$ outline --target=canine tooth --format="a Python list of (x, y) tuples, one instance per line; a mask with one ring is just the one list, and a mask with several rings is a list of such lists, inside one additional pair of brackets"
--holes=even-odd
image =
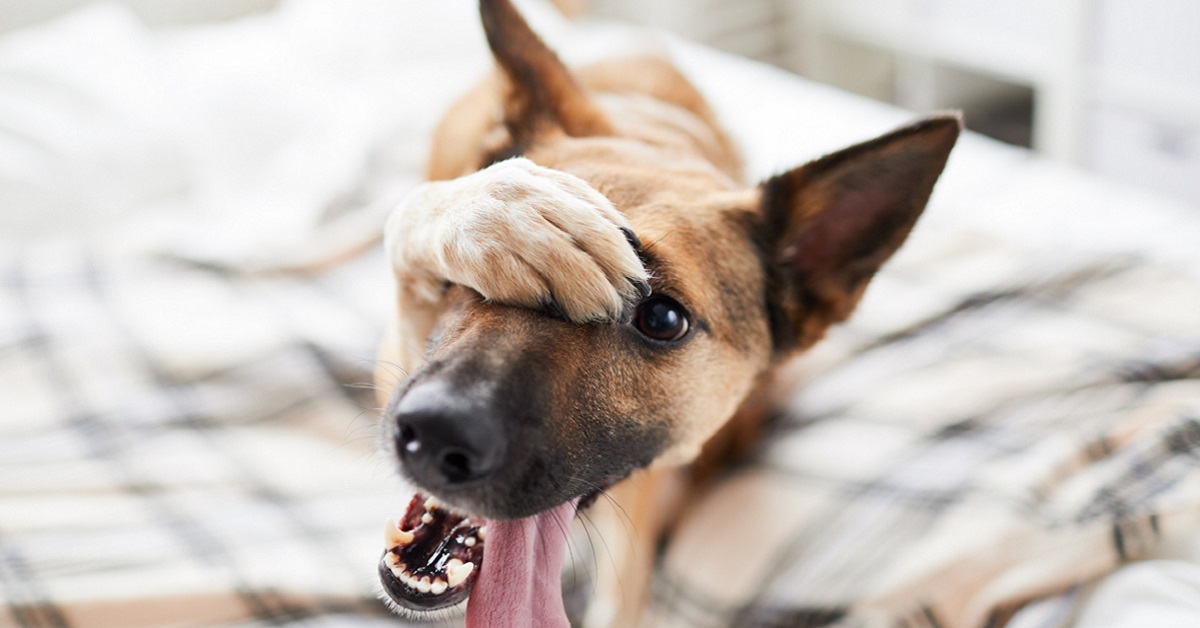
[(463, 564), (461, 560), (456, 558), (452, 558), (447, 561), (446, 566), (447, 570), (452, 569), (456, 569), (462, 566)]
[(433, 519), (432, 515), (428, 512), (423, 514), (421, 519), (422, 523), (427, 524), (432, 523)]
[(474, 565), (471, 561), (457, 566), (450, 566), (448, 563), (446, 571), (448, 580), (449, 587), (456, 587), (462, 583), (473, 571)]
[(430, 510), (438, 508), (442, 506), (442, 503), (436, 498), (431, 496), (426, 500), (424, 505), (426, 510)]
[(387, 549), (391, 549), (403, 545), (410, 543), (414, 537), (412, 533), (400, 529), (393, 519), (389, 518), (385, 524), (385, 540), (387, 545)]
[(385, 555), (385, 562), (389, 568), (394, 568), (400, 566), (399, 557), (395, 554), (388, 551)]
[(463, 542), (464, 545), (468, 547), (474, 547), (476, 544), (476, 539), (473, 537), (467, 537)]
[(481, 540), (485, 540), (486, 538), (487, 527), (483, 526), (477, 531), (477, 535)]
[(447, 590), (448, 586), (447, 582), (441, 578), (436, 578), (433, 582), (430, 587), (430, 592), (435, 595), (439, 595), (443, 593)]
[(424, 576), (418, 582), (416, 587), (419, 592), (423, 593), (429, 593), (431, 590), (431, 582), (429, 576)]

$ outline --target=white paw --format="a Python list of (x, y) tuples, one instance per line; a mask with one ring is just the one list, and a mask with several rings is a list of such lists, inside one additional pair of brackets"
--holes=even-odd
[(473, 174), (450, 181), (424, 183), (413, 191), (389, 217), (385, 238), (388, 254), (399, 277), (420, 299), (435, 300), (446, 282), (470, 287), (488, 299), (502, 304), (533, 308), (556, 307), (569, 320), (580, 323), (618, 320), (627, 307), (648, 293), (647, 273), (629, 240), (633, 233), (626, 218), (601, 194), (575, 175), (541, 167), (522, 157), (501, 162)]

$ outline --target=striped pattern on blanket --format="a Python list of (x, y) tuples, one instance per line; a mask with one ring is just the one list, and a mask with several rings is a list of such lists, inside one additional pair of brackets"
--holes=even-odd
[[(806, 384), (791, 394), (758, 455), (697, 502), (664, 552), (651, 608), (653, 626), (1000, 626), (1030, 600), (1041, 600), (1042, 626), (1065, 622), (1083, 584), (1197, 525), (1200, 498), (1200, 281), (1184, 273), (1129, 258), (1058, 259), (930, 225), (878, 279), (855, 318), (791, 368)], [(0, 427), (0, 624), (100, 626), (298, 623), (361, 625), (392, 622), (374, 596), (379, 524), (403, 495), (386, 459), (376, 453), (369, 371), (390, 288), (378, 250), (317, 276), (238, 275), (166, 259), (121, 258), (66, 245), (43, 245), (0, 260), (0, 381), (5, 382)], [(602, 560), (602, 540), (573, 547), (581, 562), (567, 582), (583, 582), (590, 560)]]
[(1002, 626), (1030, 600), (1058, 595), (1056, 613), (1041, 605), (1036, 625), (1057, 626), (1067, 621), (1079, 587), (1129, 560), (1145, 557), (1171, 537), (1194, 535), (1200, 520), (1200, 285), (1193, 276), (1131, 259), (1064, 259), (1052, 253), (1035, 254), (969, 235), (924, 230), (872, 289), (859, 314), (796, 366), (806, 385), (792, 396), (757, 457), (702, 500), (668, 550), (654, 594), (659, 626)]

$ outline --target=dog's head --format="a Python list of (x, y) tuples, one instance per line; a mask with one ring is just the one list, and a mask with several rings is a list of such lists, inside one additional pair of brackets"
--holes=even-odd
[[(624, 214), (636, 235), (629, 242), (649, 273), (650, 291), (614, 322), (577, 324), (550, 308), (513, 307), (485, 300), (467, 287), (449, 286), (430, 321), (425, 361), (393, 394), (385, 411), (384, 437), (404, 472), (426, 492), (470, 515), (496, 521), (527, 518), (592, 495), (643, 466), (688, 463), (734, 414), (760, 378), (779, 358), (813, 345), (829, 326), (848, 317), (874, 274), (906, 238), (922, 210), (957, 138), (961, 124), (956, 116), (933, 117), (778, 175), (750, 189), (741, 189), (713, 163), (718, 130), (703, 125), (702, 117), (667, 102), (644, 109), (607, 107), (579, 85), (506, 2), (482, 2), (485, 26), (506, 87), (502, 140), (480, 151), (480, 166), (517, 153), (541, 165), (573, 173), (605, 196)], [(431, 523), (449, 537), (475, 534), (456, 519)], [(402, 538), (434, 511), (416, 508), (399, 527)]]

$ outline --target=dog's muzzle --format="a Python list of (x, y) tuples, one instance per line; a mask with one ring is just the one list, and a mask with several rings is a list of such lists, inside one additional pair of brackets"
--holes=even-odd
[(504, 431), (487, 404), (479, 402), (474, 395), (456, 393), (440, 380), (423, 381), (408, 390), (395, 409), (395, 449), (406, 471), (417, 484), (432, 491), (446, 491), (486, 481), (503, 465), (507, 448)]

